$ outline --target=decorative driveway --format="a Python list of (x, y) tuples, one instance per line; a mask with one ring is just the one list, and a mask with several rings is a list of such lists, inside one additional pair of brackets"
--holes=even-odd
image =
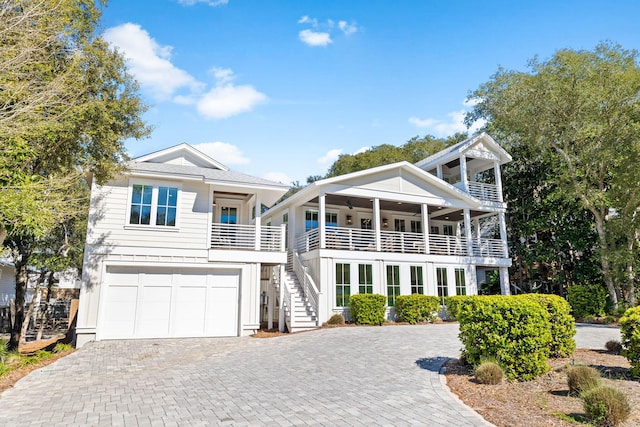
[(77, 352), (27, 376), (0, 396), (0, 426), (67, 426), (71, 425), (184, 426), (227, 425), (240, 426), (363, 426), (378, 425), (475, 426), (488, 425), (482, 418), (459, 401), (443, 387), (438, 373), (446, 358), (458, 358), (460, 347), (457, 324), (440, 325), (336, 328), (265, 339), (246, 338), (107, 341), (88, 344)]

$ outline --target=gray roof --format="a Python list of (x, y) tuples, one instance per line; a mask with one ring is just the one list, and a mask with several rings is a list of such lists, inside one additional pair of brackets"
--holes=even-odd
[(436, 164), (441, 160), (448, 159), (452, 157), (456, 157), (478, 141), (478, 140), (483, 139), (493, 145), (498, 155), (503, 159), (501, 163), (505, 163), (511, 161), (511, 157), (500, 145), (495, 142), (491, 136), (490, 136), (484, 132), (480, 134), (466, 139), (452, 146), (446, 148), (426, 158), (415, 163), (416, 166), (423, 168), (426, 166), (432, 166)]
[(181, 165), (162, 163), (140, 162), (131, 161), (128, 165), (129, 169), (133, 172), (145, 172), (166, 175), (172, 177), (181, 177), (179, 176), (199, 178), (223, 183), (244, 184), (252, 186), (274, 187), (289, 188), (288, 185), (268, 180), (237, 172), (208, 168), (185, 165)]

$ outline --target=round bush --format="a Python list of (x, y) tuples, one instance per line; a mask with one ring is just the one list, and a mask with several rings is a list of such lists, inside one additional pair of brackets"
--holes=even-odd
[(326, 323), (329, 325), (345, 325), (345, 319), (343, 315), (341, 314), (336, 313), (330, 317)]
[(622, 345), (620, 341), (614, 340), (610, 340), (606, 342), (605, 347), (609, 352), (619, 355), (622, 351)]
[(504, 376), (504, 372), (498, 364), (494, 362), (487, 361), (480, 364), (475, 370), (474, 374), (477, 381), (482, 384), (487, 384), (494, 385), (498, 384), (502, 382)]
[(397, 296), (395, 303), (395, 314), (398, 321), (414, 324), (425, 321), (434, 322), (436, 317), (439, 306), (439, 301), (437, 297), (433, 296), (428, 296), (420, 294), (413, 294), (411, 295)]
[(601, 377), (599, 372), (592, 367), (579, 365), (579, 366), (570, 367), (567, 372), (569, 392), (571, 394), (577, 396), (586, 391), (592, 388), (599, 386), (601, 382)]
[(585, 411), (589, 419), (597, 426), (617, 426), (626, 420), (630, 414), (630, 406), (627, 397), (619, 391), (610, 387), (602, 386), (590, 389), (582, 394), (582, 398)]
[(628, 309), (620, 320), (622, 340), (622, 355), (627, 358), (631, 366), (631, 374), (635, 376), (640, 376), (640, 306)]
[(571, 315), (571, 307), (568, 302), (559, 296), (550, 294), (526, 294), (518, 297), (522, 298), (528, 298), (533, 300), (540, 304), (548, 312), (549, 316), (550, 331), (552, 339), (550, 346), (550, 353), (552, 357), (567, 357), (572, 354), (576, 346), (574, 338), (576, 333), (575, 320)]
[(351, 296), (349, 303), (351, 317), (356, 324), (377, 325), (382, 325), (385, 320), (386, 302), (387, 300), (385, 296), (377, 294), (357, 294)]
[(603, 286), (599, 285), (574, 285), (569, 287), (567, 297), (568, 301), (571, 306), (574, 317), (586, 318), (588, 316), (604, 316), (607, 302), (607, 292)]

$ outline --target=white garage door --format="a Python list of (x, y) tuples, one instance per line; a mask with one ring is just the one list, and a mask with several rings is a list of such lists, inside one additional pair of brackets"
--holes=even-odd
[(104, 284), (104, 291), (100, 309), (102, 321), (99, 334), (101, 339), (218, 336), (238, 336), (238, 294), (240, 270), (170, 269), (127, 267), (108, 267)]

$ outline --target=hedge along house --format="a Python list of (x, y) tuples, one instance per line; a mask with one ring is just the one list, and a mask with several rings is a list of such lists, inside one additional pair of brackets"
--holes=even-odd
[(105, 184), (92, 186), (90, 208), (76, 337), (78, 347), (91, 340), (141, 338), (235, 336), (253, 333), (260, 327), (261, 306), (260, 289), (267, 273), (286, 262), (285, 226), (267, 226), (262, 224), (261, 213), (279, 199), (289, 186), (230, 171), (227, 167), (185, 143), (135, 159), (129, 164), (128, 171)]
[(349, 296), (358, 293), (377, 293), (386, 295), (391, 319), (396, 296), (414, 293), (440, 296), (477, 294), (479, 282), (484, 281), (488, 271), (499, 270), (502, 294), (509, 294), (508, 271), (511, 261), (508, 253), (505, 220), (506, 205), (503, 201), (499, 166), (510, 161), (511, 157), (489, 136), (483, 133), (446, 149), (415, 164), (401, 162), (316, 181), (268, 211), (263, 216), (267, 224), (287, 226), (288, 264), (279, 271), (274, 267), (270, 295), (278, 292), (281, 306), (279, 317), (281, 329), (298, 330), (320, 325), (335, 313), (348, 314)]

